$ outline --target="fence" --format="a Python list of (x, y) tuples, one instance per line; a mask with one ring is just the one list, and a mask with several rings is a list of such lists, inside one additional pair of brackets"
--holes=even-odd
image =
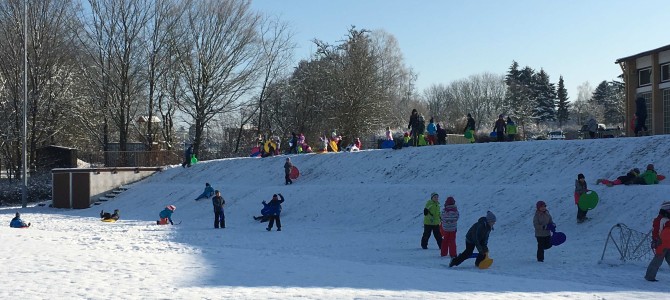
[(654, 254), (651, 246), (651, 230), (647, 234), (628, 228), (625, 224), (619, 223), (610, 228), (601, 258), (601, 262), (605, 259), (606, 252), (610, 243), (615, 247), (616, 253), (610, 247), (610, 252), (614, 252), (620, 261), (635, 260), (650, 260)]
[(179, 150), (175, 150), (171, 151), (167, 150), (161, 150), (159, 151), (109, 151), (89, 153), (80, 155), (79, 159), (80, 159), (91, 165), (88, 167), (148, 167), (163, 166), (173, 164), (178, 164), (182, 162), (183, 155), (183, 151)]

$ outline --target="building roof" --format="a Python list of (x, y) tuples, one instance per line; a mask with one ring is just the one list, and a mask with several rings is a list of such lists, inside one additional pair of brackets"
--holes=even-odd
[[(137, 122), (144, 123), (142, 122), (147, 122), (149, 119), (149, 117), (147, 116), (140, 116), (137, 120)], [(151, 122), (154, 123), (160, 123), (161, 121), (161, 119), (157, 116), (153, 115), (151, 118)]]
[(670, 50), (670, 45), (667, 45), (662, 47), (651, 50), (650, 50), (633, 55), (617, 59), (615, 62), (617, 64), (624, 61), (641, 57), (649, 55), (653, 53), (659, 52), (667, 50)]
[(68, 150), (77, 150), (76, 148), (72, 148), (63, 146), (53, 145), (47, 145), (39, 148), (41, 149), (50, 148), (54, 148)]

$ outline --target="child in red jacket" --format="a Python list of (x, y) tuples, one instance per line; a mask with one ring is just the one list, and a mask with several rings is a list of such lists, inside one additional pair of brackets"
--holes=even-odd
[(670, 230), (670, 201), (667, 201), (662, 204), (657, 217), (653, 220), (652, 241), (652, 247), (655, 251), (655, 255), (648, 266), (645, 276), (646, 280), (654, 282), (656, 281), (656, 275), (664, 259), (670, 266), (670, 241), (661, 240), (661, 235), (664, 230)]

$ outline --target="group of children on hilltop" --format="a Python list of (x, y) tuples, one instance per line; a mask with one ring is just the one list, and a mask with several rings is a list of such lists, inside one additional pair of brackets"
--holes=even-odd
[[(314, 151), (311, 146), (307, 144), (305, 137), (303, 133), (297, 134), (295, 132), (291, 132), (291, 136), (288, 141), (289, 149), (284, 153), (289, 154), (297, 154), (319, 152), (330, 152), (351, 151), (357, 151), (362, 149), (362, 143), (359, 137), (355, 139), (346, 147), (342, 147), (343, 140), (341, 135), (338, 135), (334, 130), (329, 137), (326, 133), (319, 137), (320, 144)], [(281, 154), (281, 142), (278, 136), (274, 135), (264, 141), (262, 137), (258, 137), (258, 146), (260, 149), (260, 156), (263, 157), (279, 155)]]
[[(443, 145), (447, 143), (447, 131), (441, 124), (433, 122), (435, 118), (431, 117), (428, 125), (426, 127), (424, 118), (415, 108), (412, 111), (407, 129), (410, 129), (410, 132), (405, 132), (404, 137), (403, 146)], [(517, 133), (517, 126), (509, 116), (505, 122), (502, 113), (494, 124), (493, 131), (498, 141), (514, 141)], [(471, 144), (475, 142), (475, 132), (476, 122), (470, 113), (468, 113), (463, 133)], [(387, 128), (386, 139), (392, 140), (392, 134), (389, 127)]]

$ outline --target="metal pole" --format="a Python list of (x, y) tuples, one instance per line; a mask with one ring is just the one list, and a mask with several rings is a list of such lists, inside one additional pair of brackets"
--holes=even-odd
[(23, 208), (27, 207), (27, 109), (28, 95), (27, 74), (28, 70), (27, 41), (27, 1), (29, 0), (24, 0), (24, 89), (23, 122), (22, 165), (23, 163), (22, 170), (23, 183), (22, 190), (22, 206)]

